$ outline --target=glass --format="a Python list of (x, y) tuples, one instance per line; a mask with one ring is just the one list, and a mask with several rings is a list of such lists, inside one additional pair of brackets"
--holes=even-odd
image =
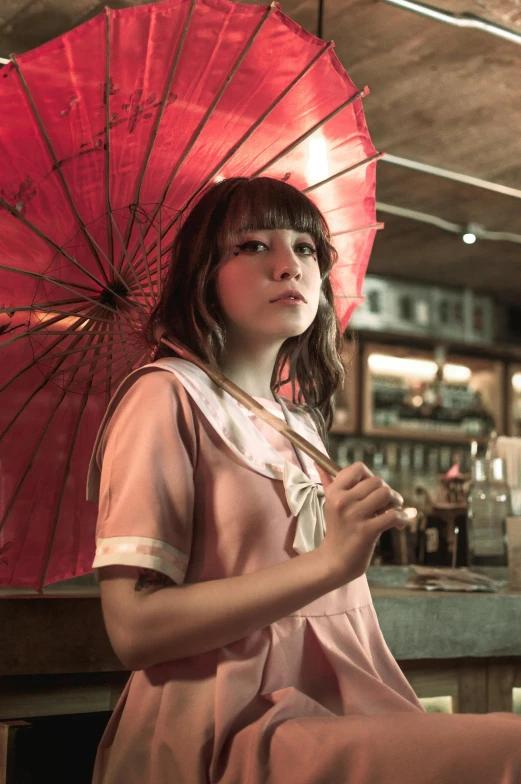
[(469, 487), (468, 504), (468, 541), (470, 566), (506, 566), (508, 562), (506, 534), (506, 519), (510, 512), (510, 503), (509, 488), (505, 478), (505, 464), (501, 458), (492, 459), (474, 459), (472, 467), (472, 479)]

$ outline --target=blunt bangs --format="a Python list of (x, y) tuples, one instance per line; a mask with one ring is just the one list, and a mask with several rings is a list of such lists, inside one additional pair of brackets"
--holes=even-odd
[(303, 194), (295, 188), (282, 181), (266, 177), (254, 179), (240, 178), (229, 195), (227, 208), (220, 225), (218, 235), (219, 252), (222, 256), (227, 252), (241, 234), (252, 231), (281, 229), (310, 234), (317, 245), (319, 261), (326, 269), (330, 269), (332, 260), (328, 228), (318, 208)]

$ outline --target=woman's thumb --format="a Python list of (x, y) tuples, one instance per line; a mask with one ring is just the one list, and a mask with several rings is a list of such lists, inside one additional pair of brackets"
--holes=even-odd
[(334, 481), (330, 474), (320, 467), (315, 462), (315, 467), (320, 477), (322, 485), (324, 489), (330, 485)]

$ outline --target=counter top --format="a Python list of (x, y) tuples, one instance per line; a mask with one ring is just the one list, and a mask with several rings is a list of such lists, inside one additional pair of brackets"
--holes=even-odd
[[(398, 660), (521, 656), (521, 591), (511, 591), (506, 587), (494, 593), (478, 592), (456, 592), (413, 590), (404, 587), (409, 574), (408, 567), (370, 567), (367, 574), (376, 611), (384, 637), (394, 657)], [(507, 568), (475, 569), (492, 578), (507, 581)]]
[[(367, 574), (376, 611), (385, 640), (396, 660), (451, 659), (469, 657), (521, 657), (521, 592), (509, 591), (506, 587), (496, 593), (473, 593), (412, 590), (404, 587), (409, 573), (408, 567), (384, 566), (369, 568)], [(48, 655), (53, 648), (53, 656), (46, 656), (47, 661), (61, 661), (59, 672), (78, 671), (63, 669), (70, 659), (70, 667), (79, 666), (79, 659), (84, 658), (89, 671), (120, 669), (106, 637), (99, 602), (99, 588), (92, 574), (46, 587), (44, 594), (29, 593), (23, 589), (0, 588), (0, 634), (0, 647), (7, 658), (5, 674), (17, 672), (42, 672), (31, 631), (43, 642)], [(506, 579), (506, 569), (497, 568), (478, 570), (496, 579)]]

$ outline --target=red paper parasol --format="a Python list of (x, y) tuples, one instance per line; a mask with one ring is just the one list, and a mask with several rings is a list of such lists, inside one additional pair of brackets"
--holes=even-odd
[(0, 584), (35, 588), (92, 571), (96, 508), (85, 501), (86, 472), (95, 436), (107, 403), (120, 381), (133, 369), (150, 361), (150, 354), (134, 336), (159, 296), (179, 213), (201, 189), (219, 177), (267, 175), (287, 180), (315, 200), (329, 223), (340, 258), (331, 276), (343, 328), (361, 299), (361, 287), (378, 224), (375, 219), (375, 151), (366, 128), (361, 97), (336, 58), (332, 46), (301, 29), (274, 4), (268, 7), (245, 5), (224, 0), (167, 0), (155, 4), (106, 12), (66, 34), (13, 60), (0, 71), (0, 96), (4, 119), (0, 132)]

